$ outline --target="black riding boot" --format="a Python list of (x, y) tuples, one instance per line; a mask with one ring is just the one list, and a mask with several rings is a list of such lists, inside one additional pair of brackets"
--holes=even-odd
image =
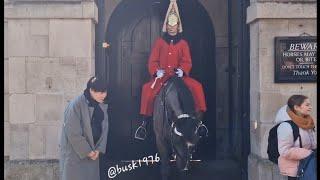
[(205, 114), (201, 111), (200, 111), (196, 113), (196, 118), (200, 121), (202, 121), (203, 117), (203, 114)]
[(145, 139), (147, 135), (147, 131), (146, 129), (148, 121), (147, 118), (149, 117), (145, 116), (142, 116), (142, 123), (137, 129), (135, 133), (135, 138), (141, 140), (145, 140)]

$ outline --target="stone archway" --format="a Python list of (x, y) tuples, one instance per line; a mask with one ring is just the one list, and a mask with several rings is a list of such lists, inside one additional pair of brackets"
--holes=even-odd
[[(107, 78), (113, 90), (113, 101), (122, 103), (111, 104), (110, 107), (115, 112), (121, 108), (121, 112), (112, 114), (114, 119), (121, 119), (113, 123), (114, 127), (122, 126), (121, 135), (125, 139), (119, 140), (120, 136), (119, 133), (115, 141), (120, 142), (132, 141), (133, 133), (139, 122), (139, 112), (141, 92), (141, 87), (149, 78), (146, 67), (148, 57), (154, 40), (160, 35), (160, 31), (163, 21), (161, 17), (165, 15), (168, 4), (160, 4), (156, 2), (140, 0), (139, 3), (130, 1), (125, 1), (121, 2), (112, 15), (110, 20), (108, 21), (107, 36), (112, 47), (108, 51), (108, 57), (106, 71)], [(215, 121), (213, 120), (215, 116), (215, 87), (214, 38), (214, 33), (210, 19), (205, 10), (197, 1), (190, 1), (191, 3), (180, 4), (181, 8), (180, 12), (183, 16), (184, 32), (190, 47), (193, 61), (193, 69), (190, 75), (197, 79), (203, 84), (206, 96), (208, 106), (208, 110), (205, 117), (210, 131), (210, 137), (199, 146), (198, 158), (207, 159), (215, 159)], [(132, 149), (143, 149), (149, 147), (141, 143), (137, 142), (130, 145)], [(188, 15), (187, 11), (198, 9), (192, 16)], [(129, 104), (130, 108), (125, 110), (122, 104)], [(196, 22), (199, 28), (191, 28)], [(131, 11), (124, 11), (127, 7)], [(119, 130), (115, 130), (114, 134), (117, 134)], [(150, 150), (155, 149), (149, 146)], [(121, 153), (117, 151), (119, 157)], [(207, 49), (213, 49), (209, 52)], [(132, 154), (131, 157), (136, 156)], [(151, 142), (146, 144), (152, 144)]]
[[(152, 7), (163, 1), (149, 1), (139, 0), (134, 2), (125, 1), (106, 1), (105, 4), (105, 40), (111, 44), (111, 48), (107, 50), (107, 59), (105, 68), (107, 79), (115, 88), (113, 91), (120, 94), (114, 97), (114, 101), (122, 103), (109, 107), (114, 114), (110, 117), (117, 120), (111, 126), (120, 128), (114, 131), (114, 135), (109, 142), (118, 151), (114, 150), (115, 154), (109, 153), (116, 159), (129, 159), (133, 157), (142, 157), (142, 154), (151, 154), (154, 150), (152, 139), (146, 143), (134, 142), (132, 138), (133, 130), (138, 123), (138, 112), (140, 100), (140, 88), (147, 78), (145, 66), (153, 40), (160, 32), (155, 30), (162, 25), (161, 18), (157, 19), (155, 12)], [(193, 67), (192, 76), (199, 80), (204, 84), (209, 107), (212, 108), (212, 114), (207, 115), (207, 122), (213, 133), (209, 141), (205, 142), (203, 148), (198, 149), (199, 154), (195, 158), (210, 159), (220, 159), (226, 163), (230, 157), (230, 151), (232, 146), (229, 140), (233, 138), (231, 131), (233, 127), (230, 123), (229, 90), (229, 74), (228, 70), (229, 66), (228, 28), (227, 5), (217, 1), (201, 1), (193, 0), (179, 6), (182, 10), (193, 5), (192, 14), (186, 17), (189, 21), (182, 20), (185, 32), (188, 36), (188, 40), (190, 44), (193, 57)], [(135, 153), (124, 157), (121, 147), (125, 147), (128, 149), (133, 149)], [(125, 104), (134, 108), (126, 109), (122, 109)], [(134, 14), (121, 17), (121, 14), (132, 13)], [(201, 26), (200, 22), (204, 22), (209, 26)], [(129, 73), (134, 73), (138, 80), (133, 80), (133, 74)], [(122, 144), (115, 145), (114, 142), (125, 142)], [(150, 8), (137, 7), (142, 5)], [(219, 7), (219, 12), (213, 11)], [(200, 35), (195, 35), (196, 30)], [(209, 52), (212, 55), (204, 55)], [(121, 108), (121, 112), (115, 112)], [(213, 31), (213, 24), (216, 26)], [(195, 27), (194, 24), (202, 28)], [(202, 43), (207, 39), (207, 43)], [(131, 9), (135, 6), (136, 10)], [(213, 61), (205, 61), (209, 59)], [(235, 142), (240, 144), (243, 142)], [(219, 64), (216, 69), (216, 64)]]

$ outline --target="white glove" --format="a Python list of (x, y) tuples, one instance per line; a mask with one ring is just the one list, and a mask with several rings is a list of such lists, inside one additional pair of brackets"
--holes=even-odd
[(165, 71), (161, 69), (157, 70), (156, 74), (157, 78), (162, 78), (164, 75)]
[(181, 78), (183, 75), (183, 71), (182, 70), (178, 68), (176, 72), (174, 72), (178, 75), (177, 76)]

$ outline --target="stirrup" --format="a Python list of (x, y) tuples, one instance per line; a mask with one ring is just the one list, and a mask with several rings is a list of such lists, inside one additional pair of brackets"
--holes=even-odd
[[(200, 128), (204, 128), (205, 130), (205, 137), (208, 137), (208, 130), (206, 126), (202, 123), (202, 120), (200, 124), (199, 127)], [(200, 137), (204, 137), (202, 136), (200, 135)]]
[(171, 155), (174, 161), (175, 159), (176, 161), (176, 155), (177, 154), (173, 153)]
[[(145, 140), (146, 136), (147, 132), (146, 134), (146, 128), (142, 126), (139, 126), (135, 133), (135, 139), (144, 140)], [(144, 132), (144, 137), (137, 136), (139, 135), (137, 134), (139, 130), (143, 132)], [(140, 135), (142, 134), (140, 133), (139, 133)]]

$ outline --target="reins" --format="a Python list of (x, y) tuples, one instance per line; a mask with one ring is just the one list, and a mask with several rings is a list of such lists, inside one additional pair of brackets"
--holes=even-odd
[[(172, 81), (169, 85), (167, 84), (163, 87), (167, 88), (163, 90), (161, 95), (162, 99), (162, 103), (164, 108), (163, 109), (164, 112), (163, 113), (164, 120), (163, 123), (162, 136), (164, 136), (165, 123), (167, 122), (168, 127), (169, 125), (169, 120), (167, 108), (166, 103), (166, 96), (168, 92), (169, 92), (173, 85)], [(175, 122), (173, 121), (171, 122), (170, 131), (170, 141), (172, 152), (172, 153), (178, 155), (182, 160), (183, 158), (183, 156), (179, 153), (174, 145), (173, 141), (173, 137), (175, 126)], [(180, 119), (190, 117), (190, 115), (186, 114), (182, 114), (178, 116), (177, 119)], [(188, 155), (191, 156), (193, 155), (190, 152), (189, 147), (187, 147), (188, 151)], [(196, 131), (197, 131), (199, 127), (198, 125)], [(180, 137), (184, 138), (181, 136), (180, 136)]]

